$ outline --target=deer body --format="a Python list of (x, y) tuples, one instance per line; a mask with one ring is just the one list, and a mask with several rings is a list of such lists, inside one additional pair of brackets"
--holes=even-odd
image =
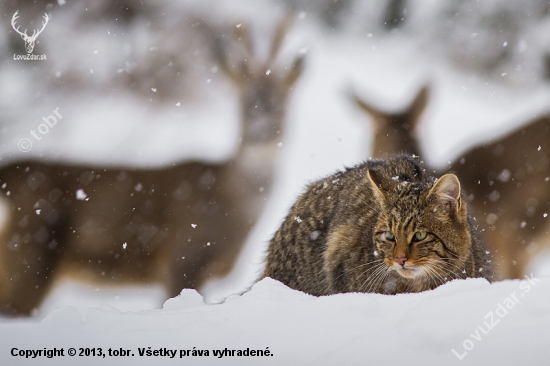
[[(467, 151), (452, 162), (448, 168), (436, 173), (438, 175), (448, 172), (456, 173), (463, 185), (477, 223), (481, 227), (487, 248), (492, 252), (496, 265), (496, 272), (504, 279), (522, 278), (531, 259), (549, 244), (550, 217), (544, 215), (550, 215), (550, 116), (545, 116), (523, 126), (501, 138), (483, 144)], [(412, 145), (408, 152), (418, 154), (420, 145), (414, 131), (419, 119), (420, 114), (413, 104), (401, 114), (407, 117), (402, 121), (407, 121), (407, 128), (392, 127), (391, 131), (399, 135), (398, 139), (408, 141)], [(375, 109), (363, 101), (356, 98), (362, 109), (379, 118), (390, 119), (392, 115)], [(393, 144), (385, 144), (374, 150), (375, 156), (400, 153), (402, 149), (395, 149)], [(375, 141), (384, 139), (389, 132), (383, 127), (391, 125), (387, 124), (376, 130)], [(426, 88), (423, 88), (416, 100), (425, 98)], [(377, 111), (377, 115), (369, 112), (369, 108)]]
[(550, 219), (543, 214), (550, 214), (550, 144), (550, 117), (543, 117), (520, 128), (504, 137), (467, 151), (452, 163), (448, 170), (454, 172), (464, 181), (475, 209), (480, 227), (484, 229), (483, 235), (486, 239), (488, 249), (494, 253), (502, 278), (522, 278), (526, 273), (530, 260), (544, 248), (549, 246), (548, 236), (550, 228)]
[(32, 162), (19, 162), (3, 168), (0, 173), (0, 182), (5, 185), (5, 198), (9, 203), (9, 223), (3, 234), (1, 256), (3, 271), (1, 287), (3, 311), (28, 313), (39, 304), (54, 276), (69, 269), (114, 283), (132, 281), (142, 282), (157, 281), (167, 284), (170, 296), (177, 296), (183, 287), (196, 288), (211, 276), (221, 276), (229, 271), (249, 231), (260, 214), (268, 196), (272, 174), (257, 175), (254, 171), (243, 166), (238, 157), (225, 164), (186, 163), (156, 171), (144, 170), (124, 170), (95, 167), (66, 166)]
[[(241, 102), (242, 136), (239, 149), (231, 160), (219, 164), (188, 162), (157, 169), (123, 169), (100, 166), (85, 166), (31, 161), (17, 162), (0, 169), (0, 185), (3, 189), (3, 200), (8, 206), (8, 221), (1, 234), (0, 259), (0, 312), (7, 314), (28, 314), (39, 305), (56, 276), (78, 272), (110, 283), (159, 281), (166, 285), (170, 296), (177, 296), (183, 288), (199, 288), (209, 278), (224, 275), (230, 270), (249, 232), (259, 217), (266, 203), (272, 182), (277, 150), (281, 139), (287, 98), (293, 84), (301, 72), (302, 61), (299, 57), (284, 74), (266, 75), (265, 70), (274, 60), (288, 24), (277, 27), (272, 54), (266, 63), (236, 70), (227, 61), (224, 49), (217, 49), (221, 67), (238, 86)], [(249, 66), (253, 66), (255, 59), (248, 57)]]

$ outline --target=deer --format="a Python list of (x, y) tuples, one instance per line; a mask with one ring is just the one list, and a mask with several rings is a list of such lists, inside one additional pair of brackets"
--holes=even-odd
[[(178, 296), (183, 288), (200, 289), (206, 280), (226, 275), (231, 270), (249, 232), (264, 209), (271, 189), (279, 144), (282, 138), (288, 98), (303, 69), (303, 56), (299, 54), (287, 68), (278, 68), (275, 62), (290, 24), (287, 20), (276, 26), (267, 60), (253, 53), (252, 44), (245, 44), (246, 53), (235, 65), (229, 62), (227, 42), (215, 42), (219, 67), (238, 88), (241, 107), (240, 123), (242, 130), (239, 148), (228, 161), (217, 163), (187, 161), (156, 169), (122, 168), (93, 165), (85, 166), (53, 162), (29, 160), (15, 161), (0, 169), (1, 202), (7, 213), (7, 221), (2, 229), (0, 244), (0, 313), (6, 316), (29, 316), (40, 305), (56, 277), (71, 276), (116, 284), (161, 282), (170, 297)], [(238, 30), (239, 43), (248, 43), (251, 38), (246, 26)]]
[(42, 23), (42, 29), (39, 30), (37, 29), (34, 30), (32, 35), (30, 37), (27, 33), (27, 29), (23, 32), (19, 31), (19, 26), (16, 27), (16, 21), (19, 17), (17, 9), (12, 18), (11, 23), (14, 30), (21, 36), (25, 43), (25, 48), (27, 53), (32, 53), (34, 48), (36, 39), (42, 32), (45, 28), (48, 23), (49, 19), (47, 13), (43, 16), (44, 20)]
[[(530, 261), (550, 244), (550, 147), (550, 114), (525, 123), (520, 127), (496, 139), (487, 141), (462, 153), (445, 168), (435, 174), (439, 175), (449, 172), (457, 174), (467, 193), (467, 201), (471, 205), (477, 223), (481, 229), (488, 249), (493, 255), (498, 276), (503, 279), (519, 279), (526, 275)], [(421, 113), (427, 103), (428, 87), (424, 86), (419, 92), (411, 105), (399, 114), (400, 118), (395, 115), (378, 110), (354, 94), (353, 101), (374, 120), (376, 125), (374, 137), (375, 143), (374, 156), (381, 157), (387, 154), (407, 153), (420, 154), (421, 146), (415, 131), (420, 119)], [(401, 144), (385, 142), (388, 136)]]
[(417, 93), (408, 106), (399, 111), (387, 112), (379, 109), (368, 103), (352, 90), (348, 90), (348, 96), (353, 102), (357, 106), (370, 117), (374, 125), (374, 137), (372, 150), (374, 158), (384, 158), (390, 155), (399, 153), (420, 156), (420, 150), (415, 135), (417, 122), (427, 105), (429, 97), (429, 86), (424, 86)]

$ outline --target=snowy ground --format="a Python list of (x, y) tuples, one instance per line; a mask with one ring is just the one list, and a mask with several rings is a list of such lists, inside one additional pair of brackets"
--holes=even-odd
[[(190, 289), (163, 305), (164, 292), (161, 286), (117, 287), (60, 280), (34, 319), (17, 321), (0, 320), (0, 364), (126, 364), (124, 357), (70, 357), (28, 360), (11, 356), (11, 349), (64, 348), (66, 355), (69, 348), (131, 349), (131, 364), (171, 363), (212, 364), (302, 364), (321, 365), (408, 364), (441, 365), (464, 364), (544, 364), (548, 354), (546, 342), (549, 337), (550, 256), (542, 256), (532, 265), (539, 280), (527, 294), (517, 281), (507, 281), (490, 285), (480, 280), (456, 281), (428, 293), (394, 296), (350, 294), (316, 298), (291, 290), (266, 279), (242, 296), (233, 296), (220, 305), (205, 305), (200, 295)], [(250, 286), (261, 271), (265, 245), (306, 183), (368, 157), (372, 135), (370, 121), (345, 98), (345, 91), (351, 86), (382, 109), (397, 110), (406, 105), (420, 86), (428, 81), (432, 86), (432, 99), (419, 129), (425, 160), (440, 167), (464, 150), (487, 138), (495, 138), (550, 109), (550, 88), (543, 81), (511, 87), (503, 77), (503, 81), (465, 74), (428, 52), (426, 44), (408, 39), (371, 37), (351, 32), (345, 36), (320, 28), (307, 16), (298, 19), (287, 49), (307, 49), (307, 67), (292, 96), (274, 191), (269, 205), (251, 235), (234, 271), (225, 279), (209, 283), (203, 294), (209, 304)], [(123, 95), (106, 98), (82, 94), (70, 97), (44, 96), (27, 116), (24, 127), (3, 126), (1, 156), (12, 159), (24, 156), (17, 149), (17, 141), (57, 106), (65, 118), (30, 151), (34, 156), (122, 165), (157, 165), (197, 157), (210, 160), (222, 160), (235, 148), (237, 103), (233, 89), (220, 75), (212, 81), (211, 99), (198, 105), (156, 109), (143, 107), (143, 103)], [(17, 97), (26, 91), (17, 87), (19, 69), (8, 63), (0, 76), (0, 92), (6, 105), (18, 105)], [(138, 348), (147, 348), (180, 350), (209, 350), (210, 356), (176, 361), (158, 357), (139, 357)], [(506, 314), (488, 335), (479, 330), (491, 310), (495, 315), (500, 304), (515, 292), (519, 302)], [(225, 349), (269, 349), (273, 356), (216, 358), (212, 350)], [(240, 10), (230, 14), (255, 14), (240, 2)], [(84, 43), (79, 46), (92, 55), (97, 46)], [(463, 356), (465, 346), (471, 348), (461, 361), (451, 350)], [(13, 112), (7, 108), (2, 116)]]
[[(374, 294), (343, 294), (318, 298), (291, 290), (271, 279), (264, 279), (242, 296), (233, 296), (221, 305), (205, 305), (201, 296), (192, 290), (184, 290), (180, 296), (166, 302), (161, 310), (134, 312), (121, 312), (108, 306), (88, 310), (85, 323), (78, 311), (70, 307), (58, 308), (40, 323), (24, 322), (5, 322), (1, 326), (5, 339), (0, 348), (0, 361), (10, 365), (106, 365), (125, 364), (140, 365), (161, 364), (234, 365), (403, 365), (521, 365), (541, 365), (547, 362), (548, 352), (547, 341), (550, 336), (550, 277), (540, 279), (535, 277), (524, 281), (506, 281), (490, 285), (484, 280), (457, 280), (426, 293), (391, 296)], [(25, 351), (63, 349), (63, 357), (24, 359)], [(242, 355), (247, 349), (264, 352), (263, 356)], [(163, 352), (153, 356), (139, 355), (146, 350)], [(78, 356), (82, 352), (95, 352), (96, 356)], [(174, 353), (174, 360), (165, 355), (168, 350)], [(232, 357), (222, 351), (235, 350)], [(69, 356), (72, 347), (77, 356)], [(127, 356), (120, 356), (123, 349)]]

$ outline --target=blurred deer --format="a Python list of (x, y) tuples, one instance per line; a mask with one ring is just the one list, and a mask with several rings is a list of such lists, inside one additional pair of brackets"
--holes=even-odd
[(34, 48), (35, 42), (37, 38), (42, 32), (45, 28), (48, 23), (49, 19), (47, 14), (44, 15), (44, 22), (42, 22), (42, 29), (38, 30), (36, 28), (31, 36), (27, 35), (27, 29), (23, 32), (19, 31), (19, 26), (16, 27), (16, 21), (19, 17), (17, 10), (12, 17), (11, 24), (14, 30), (21, 36), (25, 43), (25, 48), (28, 53), (32, 53)]
[[(199, 288), (207, 279), (226, 274), (231, 268), (248, 234), (264, 208), (272, 182), (278, 142), (282, 139), (283, 122), (288, 96), (302, 69), (302, 58), (298, 57), (287, 69), (275, 68), (274, 63), (290, 23), (284, 21), (276, 29), (269, 56), (265, 61), (259, 60), (247, 44), (249, 54), (240, 59), (237, 68), (228, 63), (226, 47), (219, 44), (218, 54), (221, 68), (238, 87), (240, 93), (242, 120), (242, 140), (236, 154), (226, 163), (189, 162), (158, 169), (124, 169), (101, 166), (82, 166), (34, 161), (15, 162), (0, 169), (0, 185), (9, 216), (3, 231), (0, 250), (0, 310), (5, 315), (30, 314), (41, 302), (55, 277), (62, 275), (82, 275), (114, 283), (159, 281), (166, 285), (170, 296), (177, 296), (183, 288)], [(244, 28), (239, 31), (242, 42), (251, 39)], [(266, 69), (274, 70), (268, 76)]]
[[(550, 116), (545, 116), (526, 124), (502, 137), (471, 149), (462, 154), (449, 165), (448, 169), (436, 173), (440, 175), (448, 171), (456, 174), (469, 194), (468, 199), (473, 207), (477, 222), (482, 229), (487, 247), (493, 254), (498, 274), (504, 279), (522, 278), (531, 259), (550, 244), (550, 171)], [(366, 102), (354, 95), (354, 101), (376, 121), (396, 121), (394, 124), (376, 122), (374, 155), (379, 157), (385, 154), (396, 154), (404, 151), (418, 154), (420, 145), (413, 129), (418, 125), (421, 110), (414, 108), (415, 102), (398, 119), (392, 114), (382, 112), (372, 107)], [(427, 103), (427, 88), (423, 87), (415, 99), (424, 99), (423, 106)], [(403, 144), (383, 143), (389, 136)]]
[(365, 112), (370, 116), (374, 125), (373, 158), (383, 158), (393, 154), (404, 153), (410, 155), (420, 156), (419, 148), (415, 135), (415, 129), (418, 121), (427, 104), (430, 89), (426, 86), (421, 88), (415, 97), (406, 108), (398, 112), (391, 113), (380, 110), (376, 108), (362, 99), (354, 92), (349, 92), (349, 97)]

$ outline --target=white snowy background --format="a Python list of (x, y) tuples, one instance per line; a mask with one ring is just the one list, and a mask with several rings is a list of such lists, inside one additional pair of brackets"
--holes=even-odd
[[(372, 133), (370, 120), (347, 99), (345, 92), (351, 87), (380, 108), (396, 111), (404, 107), (424, 83), (432, 85), (431, 99), (419, 129), (424, 161), (440, 167), (480, 141), (496, 138), (550, 110), (550, 19), (548, 2), (532, 0), (451, 1), (424, 0), (363, 2), (351, 0), (128, 1), (60, 0), (51, 3), (17, 1), (0, 3), (0, 160), (6, 162), (31, 156), (47, 160), (101, 163), (120, 166), (157, 166), (190, 159), (224, 161), (236, 147), (238, 135), (238, 101), (235, 89), (217, 69), (202, 29), (193, 26), (200, 18), (215, 27), (245, 23), (255, 32), (255, 42), (264, 49), (274, 25), (292, 3), (299, 14), (279, 60), (288, 63), (297, 52), (307, 52), (306, 70), (295, 87), (288, 108), (286, 129), (271, 201), (250, 236), (233, 272), (227, 278), (210, 282), (201, 295), (190, 289), (163, 304), (165, 293), (160, 285), (118, 287), (60, 279), (33, 319), (0, 319), (0, 359), (2, 364), (152, 364), (301, 364), (322, 365), (409, 364), (440, 365), (463, 364), (545, 364), (550, 353), (546, 344), (550, 334), (550, 273), (548, 255), (539, 257), (531, 267), (537, 279), (526, 294), (517, 280), (490, 284), (481, 280), (455, 281), (427, 293), (390, 296), (367, 294), (347, 294), (316, 298), (287, 288), (267, 278), (242, 296), (233, 295), (252, 285), (260, 272), (267, 242), (306, 183), (369, 157)], [(11, 30), (10, 19), (17, 8), (22, 13), (21, 22), (37, 21), (46, 9), (51, 20), (35, 46), (35, 54), (47, 53), (48, 61), (33, 62), (13, 61), (13, 53), (23, 53), (22, 40)], [(9, 355), (12, 349), (77, 348), (130, 349), (135, 357), (71, 357), (29, 360)], [(64, 118), (26, 153), (19, 152), (17, 143), (57, 108)], [(138, 347), (211, 350), (209, 356), (176, 361), (160, 357), (138, 357)], [(212, 349), (265, 349), (269, 347), (272, 357), (213, 357)], [(391, 26), (383, 23), (390, 3), (404, 3), (403, 21)], [(496, 314), (500, 304), (515, 293), (520, 301), (501, 318)], [(486, 334), (479, 330), (490, 311), (500, 322)], [(461, 362), (451, 349), (462, 355), (467, 352)]]

